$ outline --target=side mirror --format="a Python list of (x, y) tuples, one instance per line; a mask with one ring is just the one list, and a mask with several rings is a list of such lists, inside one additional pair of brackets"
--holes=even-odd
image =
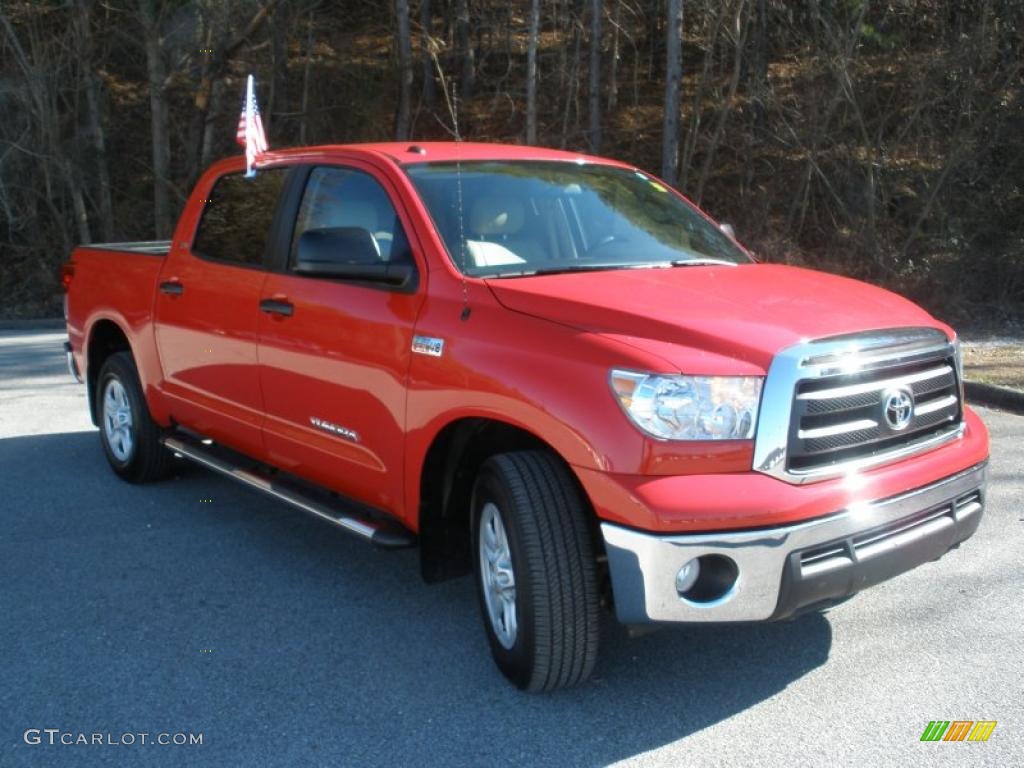
[(732, 239), (736, 240), (736, 234), (734, 229), (732, 225), (724, 222), (719, 224), (719, 227), (722, 232)]
[(314, 277), (344, 279), (383, 283), (395, 287), (404, 287), (410, 282), (416, 271), (411, 263), (395, 263), (382, 260), (375, 240), (368, 230), (357, 227), (337, 227), (308, 230), (300, 236), (297, 246), (296, 262), (293, 267), (293, 273)]

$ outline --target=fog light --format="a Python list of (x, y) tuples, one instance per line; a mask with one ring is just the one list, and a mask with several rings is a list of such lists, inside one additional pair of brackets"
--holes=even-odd
[(699, 559), (696, 558), (689, 561), (681, 567), (676, 576), (675, 583), (678, 595), (682, 596), (690, 590), (696, 582), (700, 574), (700, 568)]
[(735, 561), (724, 555), (713, 553), (700, 556), (686, 563), (676, 576), (676, 585), (680, 598), (692, 604), (708, 604), (728, 598), (733, 591), (739, 578), (739, 568)]

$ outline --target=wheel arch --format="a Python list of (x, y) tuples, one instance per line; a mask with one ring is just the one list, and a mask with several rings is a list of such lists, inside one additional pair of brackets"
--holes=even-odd
[(594, 536), (600, 540), (599, 529), (589, 498), (568, 461), (547, 441), (525, 428), (493, 417), (465, 416), (450, 421), (436, 433), (426, 452), (419, 476), (419, 502), (418, 515), (422, 577), (431, 584), (467, 574), (471, 567), (469, 504), (474, 480), (478, 469), (486, 460), (495, 454), (523, 450), (542, 450), (557, 458), (575, 484), (582, 500), (589, 510)]
[(86, 349), (86, 380), (90, 413), (93, 424), (99, 427), (99, 416), (96, 411), (96, 388), (100, 371), (106, 359), (117, 352), (126, 351), (134, 355), (127, 333), (118, 323), (109, 318), (101, 318), (92, 325), (87, 336)]

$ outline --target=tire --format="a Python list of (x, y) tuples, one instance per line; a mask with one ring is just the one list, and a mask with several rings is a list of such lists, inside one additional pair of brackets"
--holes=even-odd
[(95, 392), (97, 413), (100, 424), (100, 437), (104, 452), (113, 471), (123, 480), (134, 483), (143, 483), (158, 480), (170, 474), (174, 457), (161, 443), (161, 428), (152, 420), (142, 390), (134, 360), (129, 352), (119, 352), (108, 357), (101, 368)]
[(471, 509), (472, 550), (480, 609), (494, 659), (501, 672), (520, 689), (537, 692), (572, 686), (589, 678), (597, 658), (599, 634), (599, 598), (594, 549), (588, 525), (587, 510), (572, 477), (556, 457), (539, 450), (495, 455), (482, 464), (474, 486)]

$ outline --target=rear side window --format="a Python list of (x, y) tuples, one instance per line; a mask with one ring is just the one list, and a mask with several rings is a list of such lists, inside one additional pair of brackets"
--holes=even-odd
[(277, 168), (259, 171), (253, 178), (247, 178), (241, 173), (229, 174), (220, 178), (213, 187), (210, 200), (205, 207), (193, 245), (193, 252), (202, 257), (249, 266), (262, 266), (267, 240), (279, 197), (289, 169)]

